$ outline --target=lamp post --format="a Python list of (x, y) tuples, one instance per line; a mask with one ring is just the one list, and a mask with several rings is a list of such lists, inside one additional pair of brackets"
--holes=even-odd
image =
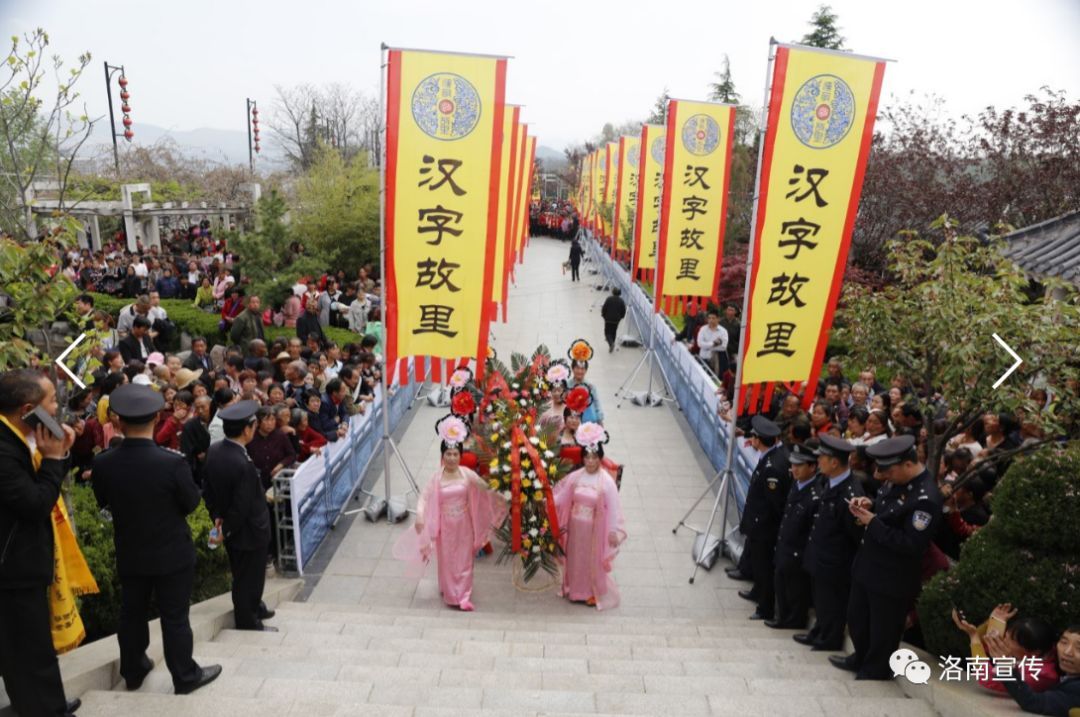
[[(121, 136), (130, 143), (135, 134), (131, 128), (133, 123), (130, 116), (131, 108), (129, 104), (130, 94), (127, 88), (128, 84), (125, 70), (123, 65), (117, 66), (110, 65), (106, 60), (104, 67), (110, 118), (110, 125), (114, 154), (114, 164), (118, 177), (120, 170), (119, 166), (118, 145), (117, 138)], [(124, 128), (123, 133), (117, 133), (116, 129), (111, 87), (112, 77), (118, 72), (119, 76), (118, 83), (120, 90), (121, 110), (123, 114), (122, 121)]]
[(254, 154), (259, 153), (261, 149), (260, 145), (259, 126), (257, 102), (247, 97), (246, 102), (246, 119), (248, 132), (249, 162), (249, 169), (254, 176)]

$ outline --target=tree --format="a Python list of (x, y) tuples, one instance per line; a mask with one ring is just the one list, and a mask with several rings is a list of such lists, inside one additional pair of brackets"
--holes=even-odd
[[(68, 178), (78, 153), (90, 132), (92, 123), (85, 114), (75, 115), (71, 110), (81, 97), (75, 87), (90, 59), (89, 53), (80, 56), (75, 67), (66, 68), (59, 56), (45, 57), (50, 37), (40, 28), (22, 38), (14, 37), (0, 77), (0, 192), (0, 370), (26, 366), (35, 348), (33, 338), (40, 334), (49, 349), (48, 325), (69, 313), (76, 288), (59, 269), (58, 259), (73, 246), (78, 223), (68, 215)], [(31, 209), (35, 182), (52, 179), (60, 208), (49, 218), (48, 227), (39, 232)], [(47, 62), (55, 77), (56, 89), (47, 102), (39, 96)]]
[(325, 261), (324, 269), (331, 267), (355, 270), (367, 263), (379, 261), (379, 210), (378, 173), (361, 161), (346, 162), (339, 153), (321, 144), (317, 149), (312, 166), (298, 181), (296, 187), (296, 207), (292, 213), (294, 238), (302, 242), (311, 254)]
[(294, 168), (303, 170), (309, 168), (315, 160), (318, 144), (322, 142), (333, 148), (346, 160), (375, 147), (378, 124), (378, 101), (339, 82), (319, 88), (307, 83), (291, 87), (275, 86), (277, 96), (273, 102), (267, 123), (275, 138)]
[(256, 231), (248, 233), (230, 233), (228, 243), (239, 255), (242, 274), (250, 283), (249, 292), (258, 295), (268, 304), (283, 300), (297, 279), (305, 275), (320, 273), (325, 267), (312, 258), (296, 255), (291, 248), (292, 241), (283, 219), (288, 210), (287, 204), (275, 189), (260, 198), (256, 207), (257, 214)]
[(669, 90), (666, 86), (655, 101), (653, 109), (646, 121), (649, 124), (665, 124), (666, 118), (668, 100), (670, 99)]
[(736, 89), (731, 74), (729, 57), (725, 52), (723, 63), (723, 69), (714, 74), (718, 81), (709, 84), (709, 99), (719, 102), (738, 105), (740, 102), (740, 96)]
[(845, 38), (840, 35), (837, 25), (838, 18), (829, 5), (821, 5), (813, 14), (809, 23), (812, 29), (800, 40), (801, 44), (827, 49), (842, 50)]
[[(874, 366), (886, 374), (900, 375), (912, 383), (927, 430), (927, 468), (936, 476), (947, 441), (979, 420), (985, 411), (1018, 413), (1031, 436), (1042, 436), (1026, 449), (1076, 430), (1080, 399), (1075, 389), (1080, 370), (1073, 353), (1080, 326), (1075, 289), (1064, 302), (1041, 296), (1032, 301), (1027, 294), (1028, 280), (1018, 268), (1002, 256), (997, 244), (958, 234), (956, 222), (943, 215), (931, 227), (939, 235), (931, 241), (913, 233), (889, 246), (891, 283), (879, 290), (846, 283), (837, 323), (836, 340), (849, 347), (851, 359), (858, 366)], [(992, 338), (992, 331), (1003, 337), (1025, 361), (1007, 381), (995, 389), (992, 384), (1013, 362)], [(1037, 406), (1027, 393), (1036, 379), (1057, 399), (1048, 407)], [(1001, 452), (982, 462), (1008, 460), (1011, 452)], [(1063, 283), (1053, 282), (1058, 289), (1067, 290)]]

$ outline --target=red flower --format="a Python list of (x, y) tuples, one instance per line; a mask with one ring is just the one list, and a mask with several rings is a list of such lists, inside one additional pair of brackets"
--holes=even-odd
[(471, 393), (468, 390), (459, 392), (452, 398), (451, 405), (452, 412), (459, 417), (470, 416), (475, 412), (476, 408), (475, 402)]
[(591, 396), (589, 390), (583, 386), (577, 386), (569, 392), (565, 399), (565, 405), (578, 414), (582, 413), (587, 409), (591, 402)]

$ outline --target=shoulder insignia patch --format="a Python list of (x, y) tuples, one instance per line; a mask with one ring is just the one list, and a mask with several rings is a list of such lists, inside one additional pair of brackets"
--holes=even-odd
[(776, 490), (779, 483), (779, 479), (774, 477), (770, 477), (766, 479), (767, 486), (769, 490)]
[(925, 530), (930, 524), (932, 520), (931, 514), (925, 511), (917, 510), (912, 514), (912, 524), (915, 529), (919, 531)]

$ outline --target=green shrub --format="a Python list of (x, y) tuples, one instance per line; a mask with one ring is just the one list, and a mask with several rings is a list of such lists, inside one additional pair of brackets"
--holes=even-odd
[[(120, 582), (117, 574), (112, 524), (102, 516), (92, 490), (87, 484), (72, 486), (69, 497), (72, 505), (72, 518), (81, 548), (101, 593), (80, 598), (80, 612), (86, 629), (88, 642), (116, 633), (120, 609)], [(191, 603), (196, 603), (230, 591), (231, 581), (225, 549), (209, 550), (207, 542), (212, 523), (204, 505), (200, 505), (188, 518), (197, 554), (196, 570)]]
[(1010, 601), (1022, 614), (1042, 617), (1059, 629), (1080, 619), (1080, 551), (1076, 548), (1080, 530), (1080, 502), (1077, 497), (1080, 475), (1080, 443), (1074, 442), (1065, 446), (1048, 446), (1013, 463), (994, 493), (994, 519), (963, 545), (959, 562), (950, 570), (934, 577), (925, 587), (918, 601), (918, 614), (928, 649), (936, 655), (968, 655), (968, 638), (956, 628), (951, 619), (952, 606), (959, 608), (975, 625), (984, 620), (996, 604)]

